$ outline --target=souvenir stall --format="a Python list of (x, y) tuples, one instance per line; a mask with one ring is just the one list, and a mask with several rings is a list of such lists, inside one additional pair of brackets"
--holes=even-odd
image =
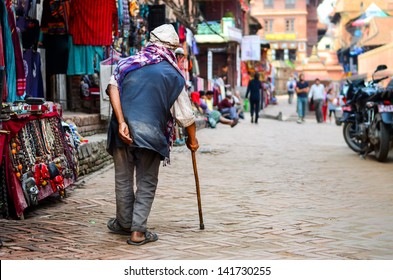
[[(78, 162), (77, 151), (78, 139), (75, 129), (62, 121), (62, 106), (58, 103), (46, 101), (44, 91), (40, 54), (37, 50), (39, 39), (40, 26), (36, 14), (38, 1), (22, 1), (0, 0), (0, 98), (1, 102), (0, 111), (0, 216), (23, 218), (25, 209), (38, 204), (45, 198), (54, 194), (64, 198), (66, 194), (66, 188), (76, 181), (78, 172)], [(50, 62), (53, 66), (54, 60), (61, 62), (61, 57), (56, 57)], [(63, 29), (58, 24), (58, 30)]]
[(1, 180), (1, 209), (3, 216), (13, 216), (22, 217), (24, 211), (27, 207), (37, 205), (39, 201), (55, 193), (64, 198), (66, 192), (66, 188), (76, 180), (78, 172), (77, 139), (75, 132), (70, 126), (61, 120), (61, 106), (52, 102), (43, 102), (42, 100), (32, 99), (24, 102), (2, 104), (0, 128), (0, 145), (2, 152), (2, 156), (0, 160)]

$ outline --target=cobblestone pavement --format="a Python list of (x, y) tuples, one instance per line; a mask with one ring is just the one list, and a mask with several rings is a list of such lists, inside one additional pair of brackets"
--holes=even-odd
[(115, 214), (113, 171), (112, 165), (83, 179), (78, 186), (68, 192), (68, 197), (60, 201), (54, 198), (48, 199), (38, 207), (26, 212), (24, 220), (0, 220), (0, 237), (4, 242), (4, 246), (0, 251), (0, 259), (219, 259), (393, 259), (393, 151), (387, 163), (378, 163), (372, 155), (363, 160), (346, 146), (342, 136), (342, 127), (330, 124), (317, 124), (311, 116), (300, 126), (297, 122), (262, 119), (258, 125), (251, 124), (248, 117), (233, 128), (219, 124), (216, 129), (203, 129), (197, 133), (201, 148), (196, 154), (200, 181), (205, 230), (200, 230), (191, 155), (185, 146), (174, 148), (171, 166), (161, 168), (159, 186), (149, 221), (149, 227), (160, 235), (157, 242), (136, 247), (125, 244), (127, 237), (109, 233), (106, 227), (106, 221)]

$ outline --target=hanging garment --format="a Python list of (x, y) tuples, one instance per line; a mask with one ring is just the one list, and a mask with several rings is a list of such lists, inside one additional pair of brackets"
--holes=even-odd
[(21, 16), (17, 18), (16, 24), (20, 31), (22, 35), (22, 41), (23, 49), (26, 49), (33, 48), (35, 51), (37, 48), (39, 37), (40, 30), (39, 21), (35, 19), (26, 18), (26, 17)]
[(69, 54), (68, 39), (69, 35), (50, 35), (46, 34), (44, 37), (43, 44), (46, 50), (46, 72), (48, 75), (59, 74), (67, 74), (68, 58)]
[(39, 53), (34, 51), (31, 49), (27, 49), (24, 53), (23, 57), (25, 62), (26, 68), (26, 96), (39, 97), (44, 97), (43, 84), (42, 74), (41, 69), (41, 58)]
[(199, 76), (200, 74), (199, 65), (198, 61), (194, 55), (192, 58), (192, 69), (193, 73), (195, 76)]
[(69, 19), (69, 32), (73, 37), (73, 44), (79, 45), (108, 46), (112, 44), (112, 26), (115, 25), (115, 35), (118, 36), (118, 17), (116, 5), (116, 0), (81, 0), (79, 1), (72, 1), (70, 8), (72, 12)]
[(99, 67), (100, 63), (103, 59), (104, 55), (104, 51), (102, 46), (77, 45), (73, 45), (73, 38), (69, 35), (69, 44), (70, 50), (69, 54), (68, 63), (67, 75), (90, 75), (95, 73), (100, 71)]
[(20, 38), (18, 31), (16, 27), (16, 23), (14, 13), (12, 9), (12, 4), (11, 0), (6, 0), (6, 4), (8, 15), (8, 23), (11, 31), (12, 41), (14, 48), (15, 61), (16, 75), (16, 95), (19, 97), (23, 96), (25, 93), (26, 82), (25, 75), (21, 45), (19, 38)]
[(180, 25), (178, 29), (179, 38), (179, 42), (182, 43), (186, 41), (186, 28), (182, 25)]
[(2, 21), (3, 37), (4, 50), (5, 52), (4, 57), (6, 69), (7, 89), (8, 87), (7, 98), (7, 102), (12, 102), (18, 99), (16, 92), (16, 77), (15, 60), (15, 56), (14, 47), (12, 41), (12, 37), (10, 27), (8, 23), (8, 14), (5, 3), (5, 0), (0, 0), (0, 17)]
[[(123, 22), (123, 0), (121, 0), (119, 1), (118, 2), (117, 10), (118, 14), (118, 22), (119, 26), (122, 26)], [(128, 1), (127, 2), (128, 4)]]
[(37, 9), (36, 4), (37, 6), (37, 0), (31, 0), (30, 7), (28, 13), (28, 17), (33, 18), (31, 19), (36, 19), (37, 17)]
[(187, 46), (191, 46), (190, 47), (192, 46), (193, 38), (193, 34), (191, 30), (187, 28), (186, 29), (186, 38)]
[(30, 1), (28, 0), (19, 0), (16, 2), (18, 2), (15, 8), (15, 11), (17, 16), (22, 16), (22, 17), (26, 16), (30, 8)]
[(123, 37), (128, 38), (129, 36), (129, 32), (131, 28), (130, 18), (129, 9), (129, 1), (127, 0), (120, 0), (119, 3), (122, 2), (123, 14)]
[[(2, 24), (0, 21), (0, 66), (5, 67), (5, 60), (3, 42), (3, 38), (2, 34), (3, 34), (2, 28)], [(5, 102), (7, 99), (7, 81), (5, 73), (2, 76), (3, 81), (0, 81), (0, 84), (2, 84), (2, 88), (1, 87), (0, 90), (2, 89), (2, 95), (1, 93), (0, 95), (2, 96), (2, 100), (0, 100), (0, 102)], [(4, 73), (5, 71), (6, 67), (5, 69), (4, 67)]]
[(63, 35), (67, 34), (68, 27), (67, 25), (69, 10), (69, 6), (68, 1), (61, 0), (44, 0), (43, 4), (43, 8), (41, 20), (41, 27), (42, 33), (46, 34), (55, 35)]

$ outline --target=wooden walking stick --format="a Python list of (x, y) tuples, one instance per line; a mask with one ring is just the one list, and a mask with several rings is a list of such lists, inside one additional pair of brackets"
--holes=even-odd
[(200, 192), (199, 180), (198, 175), (196, 160), (195, 151), (191, 151), (192, 157), (193, 166), (195, 181), (196, 185), (196, 189), (198, 206), (199, 217), (200, 227), (201, 230), (204, 230), (204, 225), (203, 221), (202, 208)]

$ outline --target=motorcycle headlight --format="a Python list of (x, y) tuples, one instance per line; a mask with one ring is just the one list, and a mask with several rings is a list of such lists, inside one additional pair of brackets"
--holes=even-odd
[(372, 101), (368, 102), (367, 101), (366, 105), (369, 109), (370, 108), (374, 107), (374, 102), (370, 102)]

